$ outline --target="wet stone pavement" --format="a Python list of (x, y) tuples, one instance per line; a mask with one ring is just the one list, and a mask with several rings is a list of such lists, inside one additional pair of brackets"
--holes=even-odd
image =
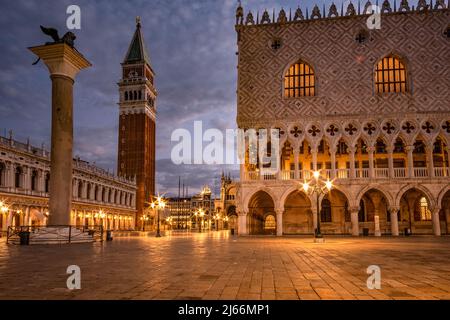
[[(116, 238), (111, 242), (88, 244), (40, 246), (24, 246), (6, 245), (5, 238), (0, 238), (0, 299), (235, 299), (445, 299), (450, 299), (450, 237), (367, 238), (327, 237), (324, 244), (315, 244), (310, 237), (233, 237), (224, 231), (219, 232), (183, 234), (173, 233), (161, 238), (147, 237)], [(67, 290), (66, 281), (69, 276), (66, 272), (68, 265), (78, 265), (81, 269), (81, 290)], [(381, 290), (368, 289), (366, 283), (369, 276), (366, 272), (368, 265), (378, 265), (381, 269)]]

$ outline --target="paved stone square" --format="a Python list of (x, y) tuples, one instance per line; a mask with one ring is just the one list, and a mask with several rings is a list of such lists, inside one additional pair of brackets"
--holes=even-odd
[[(6, 245), (4, 238), (0, 239), (0, 299), (450, 299), (450, 237), (370, 238), (327, 237), (324, 244), (314, 244), (311, 237), (233, 237), (224, 231), (198, 234), (172, 234), (162, 238), (144, 237), (116, 238), (111, 242), (65, 246), (22, 246)], [(366, 269), (370, 265), (377, 265), (381, 267), (382, 290), (369, 290), (366, 285), (367, 278)], [(81, 268), (81, 290), (67, 290), (67, 266), (76, 264)]]

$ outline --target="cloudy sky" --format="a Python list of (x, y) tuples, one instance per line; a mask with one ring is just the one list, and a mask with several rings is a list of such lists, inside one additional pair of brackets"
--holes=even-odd
[[(66, 31), (67, 7), (73, 3), (81, 7), (81, 30), (75, 30), (77, 37), (76, 46), (94, 66), (78, 74), (74, 90), (75, 136), (75, 154), (108, 170), (115, 170), (117, 154), (118, 100), (117, 82), (120, 78), (120, 65), (125, 55), (135, 29), (135, 16), (141, 16), (142, 27), (152, 66), (156, 73), (156, 85), (159, 95), (157, 101), (158, 118), (157, 123), (157, 189), (161, 192), (174, 193), (177, 189), (179, 175), (185, 180), (191, 193), (196, 192), (204, 184), (214, 185), (216, 179), (216, 190), (222, 169), (230, 170), (233, 176), (238, 176), (238, 166), (225, 167), (205, 165), (176, 166), (170, 159), (171, 148), (176, 144), (170, 141), (172, 131), (177, 128), (184, 128), (192, 131), (194, 121), (203, 121), (203, 129), (216, 128), (222, 130), (235, 128), (236, 106), (236, 36), (234, 28), (236, 0), (184, 0), (82, 1), (17, 0), (0, 2), (0, 10), (0, 127), (2, 135), (13, 129), (15, 139), (25, 140), (29, 137), (34, 145), (49, 144), (51, 116), (51, 85), (47, 70), (42, 63), (32, 66), (35, 57), (26, 47), (42, 44), (49, 39), (39, 30), (39, 25), (56, 27), (62, 36)], [(246, 10), (282, 9), (297, 8), (299, 2), (294, 0), (250, 0), (241, 2)], [(312, 8), (312, 3), (323, 4), (323, 0), (314, 2), (309, 0), (301, 2), (301, 8)]]

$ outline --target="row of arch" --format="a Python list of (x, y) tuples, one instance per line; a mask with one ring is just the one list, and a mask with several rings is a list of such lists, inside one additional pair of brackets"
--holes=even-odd
[(286, 191), (278, 201), (270, 189), (264, 188), (257, 191), (244, 201), (246, 212), (247, 234), (275, 234), (279, 220), (282, 225), (282, 234), (312, 234), (317, 224), (317, 219), (321, 220), (323, 232), (331, 234), (352, 234), (355, 221), (352, 217), (352, 213), (356, 216), (357, 230), (359, 234), (365, 227), (373, 234), (393, 234), (392, 219), (395, 220), (397, 231), (407, 228), (418, 234), (431, 234), (436, 231), (436, 223), (439, 224), (439, 233), (450, 233), (450, 185), (443, 189), (436, 199), (427, 188), (420, 185), (403, 187), (394, 197), (380, 186), (375, 187), (367, 186), (353, 200), (342, 190), (335, 189), (320, 199), (320, 210), (319, 215), (315, 216), (315, 203), (303, 192), (295, 188)]
[[(376, 94), (391, 93), (405, 93), (410, 91), (410, 82), (406, 65), (405, 59), (397, 55), (391, 54), (382, 58), (375, 64), (374, 71), (374, 90)], [(288, 67), (284, 74), (283, 92), (285, 98), (293, 98), (313, 96), (317, 96), (317, 82), (315, 72), (315, 68), (309, 63), (302, 59), (300, 59)]]
[(85, 200), (91, 200), (101, 202), (107, 204), (113, 204), (127, 206), (133, 206), (134, 200), (133, 193), (102, 186), (97, 184), (80, 180), (78, 181), (74, 180), (73, 196), (78, 199)]
[[(0, 187), (10, 187), (18, 189), (27, 189), (38, 192), (38, 191), (48, 193), (49, 191), (50, 173), (47, 171), (43, 171), (36, 169), (26, 167), (19, 164), (11, 164), (13, 170), (13, 174), (10, 181), (8, 181), (7, 172), (7, 167), (4, 162), (0, 162)], [(28, 170), (30, 170), (29, 179), (27, 179)], [(43, 176), (43, 180), (39, 179)]]
[[(31, 168), (18, 164), (8, 164), (9, 168), (7, 166), (4, 162), (0, 162), (0, 187), (7, 187), (15, 189), (48, 194), (50, 191), (50, 172), (33, 168)], [(111, 204), (127, 206), (133, 206), (134, 200), (133, 193), (115, 189), (103, 187), (97, 184), (76, 179), (73, 180), (73, 197), (82, 200), (91, 200)], [(9, 175), (7, 173), (8, 169), (11, 171)]]
[(142, 91), (135, 91), (137, 90), (131, 91), (125, 91), (124, 96), (125, 101), (129, 101), (142, 100)]

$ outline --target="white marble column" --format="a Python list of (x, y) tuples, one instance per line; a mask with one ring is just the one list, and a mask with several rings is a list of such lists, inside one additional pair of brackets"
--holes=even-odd
[(311, 147), (312, 161), (313, 167), (313, 171), (317, 171), (317, 162), (318, 148), (316, 147)]
[(282, 209), (278, 209), (276, 212), (276, 228), (277, 236), (282, 236), (283, 234), (283, 211)]
[(394, 236), (399, 236), (399, 229), (398, 218), (398, 214), (399, 208), (394, 207), (389, 209), (390, 218), (391, 224), (391, 235)]
[(42, 194), (43, 193), (45, 192), (45, 184), (44, 173), (42, 169), (40, 169), (38, 170), (37, 185), (37, 191)]
[(78, 198), (78, 190), (77, 185), (78, 187), (78, 181), (77, 179), (73, 179), (72, 182), (72, 199), (74, 199)]
[(374, 146), (370, 146), (367, 148), (369, 163), (369, 178), (373, 178), (375, 177), (374, 166), (374, 156), (375, 148)]
[(413, 154), (414, 146), (409, 146), (411, 145), (407, 146), (406, 145), (405, 149), (407, 153), (407, 159), (408, 177), (412, 178), (413, 176), (414, 178), (414, 171), (413, 158)]
[(294, 168), (295, 172), (294, 175), (295, 179), (299, 179), (300, 178), (299, 167), (299, 149), (300, 148), (296, 147), (294, 149)]
[(5, 185), (10, 191), (14, 186), (13, 178), (14, 176), (14, 166), (10, 163), (6, 163), (5, 166)]
[(394, 169), (394, 161), (393, 157), (394, 147), (392, 146), (388, 146), (386, 149), (388, 153), (388, 162), (389, 174), (389, 178), (395, 178)]
[(331, 170), (330, 178), (333, 179), (336, 177), (336, 153), (337, 149), (336, 146), (332, 146), (329, 150), (330, 152)]
[(351, 218), (352, 236), (359, 236), (359, 216), (358, 218), (359, 211), (359, 207), (350, 208)]
[(440, 208), (438, 207), (436, 207), (432, 212), (433, 234), (434, 233), (435, 236), (440, 236), (441, 234), (440, 222), (439, 215)]
[(430, 144), (426, 146), (426, 155), (428, 170), (428, 175), (429, 177), (433, 177), (435, 176), (434, 169), (434, 160), (433, 153), (434, 145), (432, 144)]
[(357, 150), (356, 146), (349, 146), (348, 149), (349, 154), (350, 170), (350, 178), (356, 178), (355, 158), (355, 154)]

